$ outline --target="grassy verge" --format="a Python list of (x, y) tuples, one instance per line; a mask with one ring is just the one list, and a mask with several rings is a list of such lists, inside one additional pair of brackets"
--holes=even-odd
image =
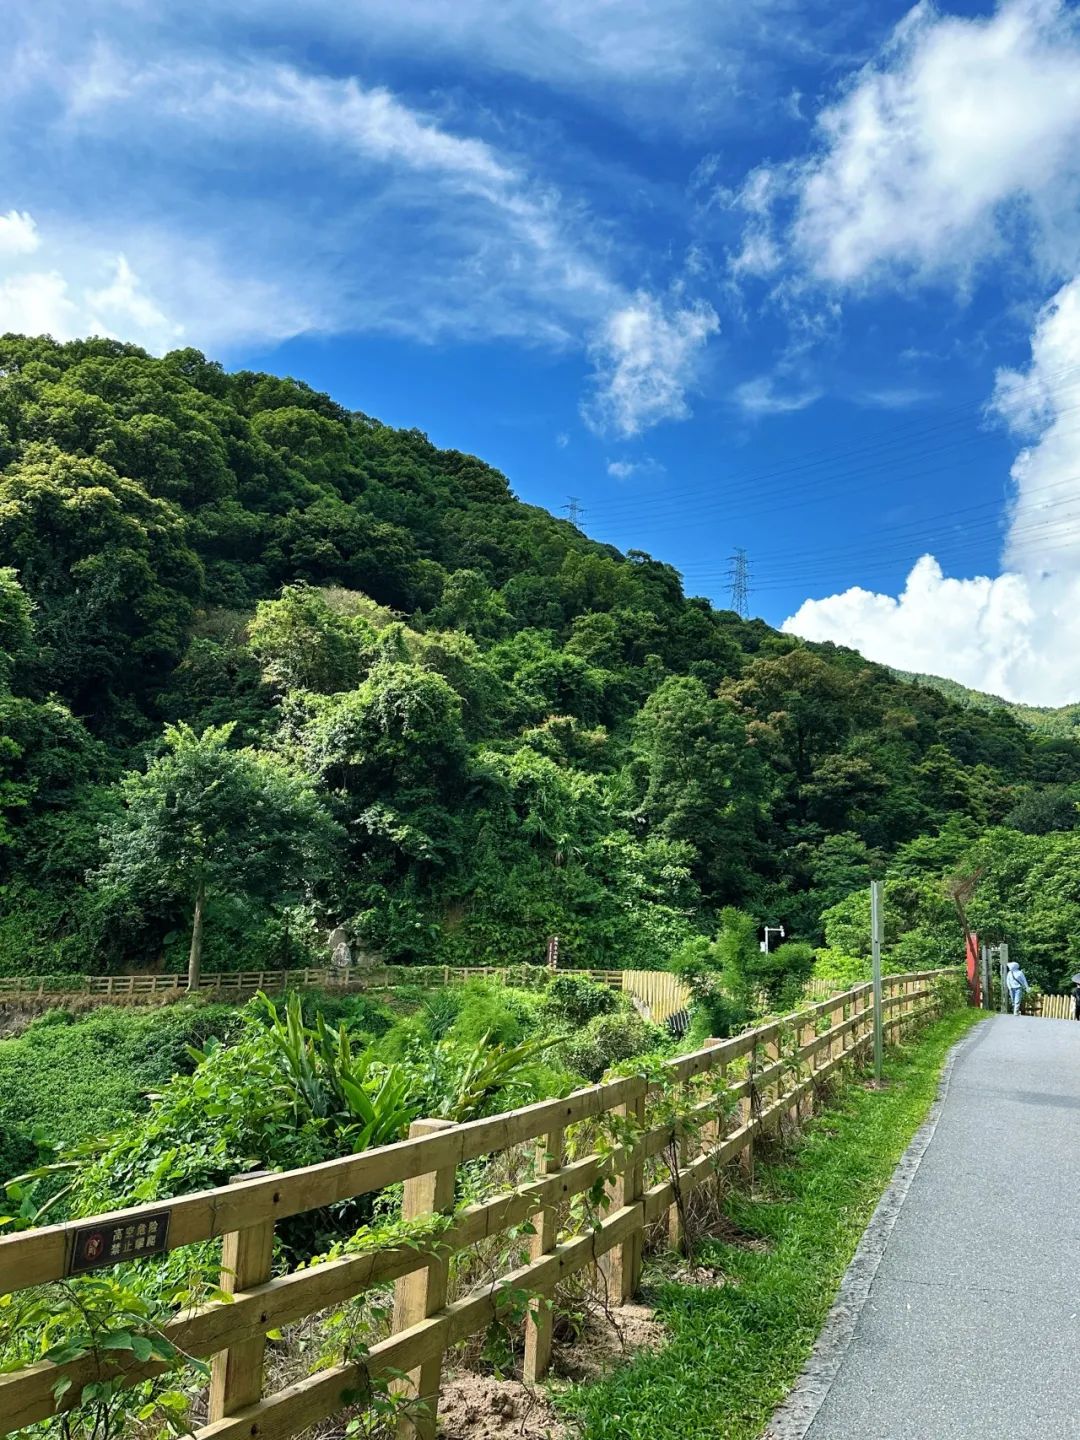
[(708, 1286), (671, 1283), (653, 1275), (649, 1293), (672, 1338), (661, 1351), (642, 1353), (603, 1382), (564, 1393), (559, 1406), (579, 1422), (584, 1440), (677, 1440), (753, 1440), (761, 1431), (799, 1372), (823, 1324), (843, 1274), (894, 1167), (931, 1106), (947, 1051), (980, 1016), (965, 1009), (933, 1025), (909, 1048), (892, 1052), (887, 1061), (888, 1087), (880, 1092), (849, 1084), (812, 1125), (797, 1150), (757, 1170), (754, 1195), (732, 1192), (725, 1206), (739, 1244), (708, 1240), (698, 1249), (701, 1261), (720, 1270), (726, 1282)]

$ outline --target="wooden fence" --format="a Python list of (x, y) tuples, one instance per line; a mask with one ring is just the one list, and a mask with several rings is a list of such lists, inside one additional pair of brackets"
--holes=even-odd
[(1023, 1014), (1046, 1018), (1074, 1020), (1075, 1016), (1073, 995), (1069, 994), (1037, 994), (1024, 999)]
[[(366, 969), (316, 968), (209, 973), (200, 978), (199, 993), (212, 997), (238, 998), (262, 991), (272, 993), (290, 988), (359, 991), (386, 988), (420, 979), (451, 984), (478, 978), (508, 980), (513, 974), (512, 968), (488, 966), (464, 967), (414, 967), (401, 965)], [(135, 1000), (166, 1000), (187, 993), (186, 976), (177, 974), (144, 974), (140, 975), (84, 976), (0, 977), (0, 1003), (48, 999), (88, 998), (93, 1005)], [(575, 969), (561, 973), (571, 973), (634, 996), (647, 1008), (650, 1018), (660, 1023), (690, 1005), (689, 986), (669, 972), (592, 969)]]
[[(351, 967), (347, 970), (333, 967), (205, 973), (197, 986), (201, 994), (228, 996), (294, 988), (321, 988), (339, 990), (362, 990), (409, 983), (422, 978), (449, 984), (480, 978), (507, 979), (514, 967), (479, 966), (471, 967), (395, 965), (372, 968)], [(0, 977), (0, 1002), (49, 997), (91, 996), (102, 1003), (117, 999), (171, 997), (187, 992), (187, 977), (183, 974), (132, 974), (104, 976), (77, 975), (61, 976)], [(652, 973), (599, 969), (575, 969), (569, 972), (618, 989), (626, 988), (623, 977), (627, 974)], [(545, 967), (531, 967), (538, 972)]]
[(674, 1015), (689, 1008), (691, 995), (688, 985), (677, 976), (666, 971), (621, 971), (621, 987), (624, 992), (633, 995), (647, 1009), (649, 1018), (658, 1023), (662, 1024)]
[[(548, 1369), (552, 1338), (551, 1307), (542, 1302), (564, 1278), (585, 1270), (601, 1275), (609, 1305), (623, 1302), (638, 1286), (644, 1235), (668, 1224), (677, 1233), (684, 1197), (753, 1145), (755, 1137), (812, 1108), (819, 1085), (871, 1042), (872, 986), (864, 984), (782, 1019), (666, 1063), (663, 1082), (625, 1077), (487, 1119), (458, 1124), (435, 1120), (414, 1121), (408, 1140), (329, 1162), (75, 1222), (39, 1228), (0, 1239), (0, 1294), (59, 1281), (69, 1273), (77, 1236), (168, 1219), (163, 1249), (222, 1239), (222, 1285), (234, 1298), (178, 1314), (161, 1327), (166, 1338), (187, 1356), (214, 1357), (205, 1423), (194, 1432), (197, 1440), (285, 1440), (339, 1413), (394, 1377), (418, 1403), (403, 1411), (401, 1433), (424, 1440), (434, 1437), (443, 1359), (448, 1348), (485, 1331), (523, 1292), (531, 1298), (526, 1328), (525, 1379), (535, 1381)], [(273, 1229), (280, 1220), (385, 1189), (404, 1181), (402, 1216), (407, 1223), (440, 1214), (448, 1218), (437, 1240), (395, 1244), (273, 1276)], [(392, 1281), (397, 1283), (393, 1331), (360, 1358), (348, 1358), (264, 1395), (266, 1332), (311, 1317)], [(84, 1385), (116, 1377), (126, 1386), (150, 1378), (161, 1366), (101, 1350), (56, 1364), (43, 1361), (0, 1377), (0, 1436), (77, 1405)], [(885, 979), (885, 1030), (901, 1032), (938, 1012), (945, 992), (930, 972)], [(514, 1176), (511, 1158), (533, 1157), (525, 1181), (462, 1209), (453, 1209), (460, 1166), (505, 1156), (488, 1174)], [(449, 1299), (451, 1278), (467, 1248), (502, 1237), (507, 1247), (503, 1272)], [(609, 1183), (600, 1212), (573, 1211), (599, 1182)], [(525, 1243), (514, 1236), (531, 1219), (535, 1233)]]

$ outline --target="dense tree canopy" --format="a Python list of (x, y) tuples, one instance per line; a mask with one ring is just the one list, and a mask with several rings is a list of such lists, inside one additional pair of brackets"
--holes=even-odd
[[(196, 892), (163, 862), (186, 853), (166, 827), (177, 820), (158, 782), (202, 744), (223, 776), (277, 782), (284, 807), (266, 832), (237, 789), (205, 896), (207, 961), (219, 966), (276, 963), (316, 954), (319, 928), (345, 920), (360, 947), (396, 960), (537, 960), (556, 933), (566, 961), (657, 966), (719, 927), (726, 907), (852, 959), (861, 955), (858, 908), (869, 877), (889, 873), (893, 918), (912, 955), (957, 948), (940, 877), (979, 846), (1003, 915), (1035, 914), (1030, 965), (1065, 945), (1080, 778), (1080, 744), (1028, 730), (1003, 708), (971, 708), (831, 646), (810, 646), (683, 594), (678, 573), (639, 550), (624, 555), (513, 496), (504, 476), (470, 455), (436, 449), (419, 430), (397, 431), (286, 378), (225, 370), (189, 349), (157, 359), (112, 340), (71, 342), (5, 336), (0, 349), (0, 972), (94, 969), (159, 962), (183, 968)], [(304, 823), (338, 826), (328, 869), (301, 837)], [(187, 840), (214, 821), (212, 785)], [(158, 881), (136, 858), (157, 853)]]

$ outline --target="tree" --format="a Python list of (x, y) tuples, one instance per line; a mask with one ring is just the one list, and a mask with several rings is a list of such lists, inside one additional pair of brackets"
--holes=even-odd
[(1054, 832), (1075, 830), (1080, 820), (1076, 795), (1067, 787), (1050, 787), (1044, 790), (1025, 790), (1011, 810), (1005, 815), (1003, 823), (1008, 827), (1030, 835), (1042, 835)]
[(188, 989), (199, 986), (205, 905), (208, 894), (223, 893), (243, 899), (272, 898), (311, 887), (318, 878), (330, 846), (340, 833), (325, 811), (309, 780), (295, 773), (278, 757), (251, 749), (229, 749), (232, 725), (209, 728), (199, 735), (186, 725), (166, 727), (162, 752), (143, 771), (128, 772), (121, 784), (126, 809), (102, 834), (107, 858), (97, 873), (97, 880), (133, 891), (172, 895), (187, 902), (192, 918)]
[(0, 693), (4, 690), (10, 681), (12, 672), (19, 657), (28, 645), (32, 635), (31, 603), (19, 584), (15, 570), (9, 567), (0, 567)]
[(749, 745), (746, 728), (739, 716), (723, 701), (711, 698), (702, 682), (689, 677), (670, 677), (653, 692), (637, 718), (636, 738), (644, 789), (638, 812), (644, 825), (668, 839), (691, 842), (700, 855), (699, 875), (718, 900), (742, 898), (766, 781), (756, 751)]

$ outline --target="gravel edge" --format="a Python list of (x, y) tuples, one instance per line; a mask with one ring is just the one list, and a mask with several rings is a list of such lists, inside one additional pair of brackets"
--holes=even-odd
[(922, 1160), (933, 1139), (948, 1095), (955, 1065), (989, 1027), (976, 1026), (951, 1049), (943, 1068), (936, 1095), (925, 1119), (906, 1150), (878, 1204), (839, 1287), (838, 1294), (810, 1357), (787, 1399), (777, 1408), (761, 1440), (805, 1440), (839, 1372), (895, 1225)]

